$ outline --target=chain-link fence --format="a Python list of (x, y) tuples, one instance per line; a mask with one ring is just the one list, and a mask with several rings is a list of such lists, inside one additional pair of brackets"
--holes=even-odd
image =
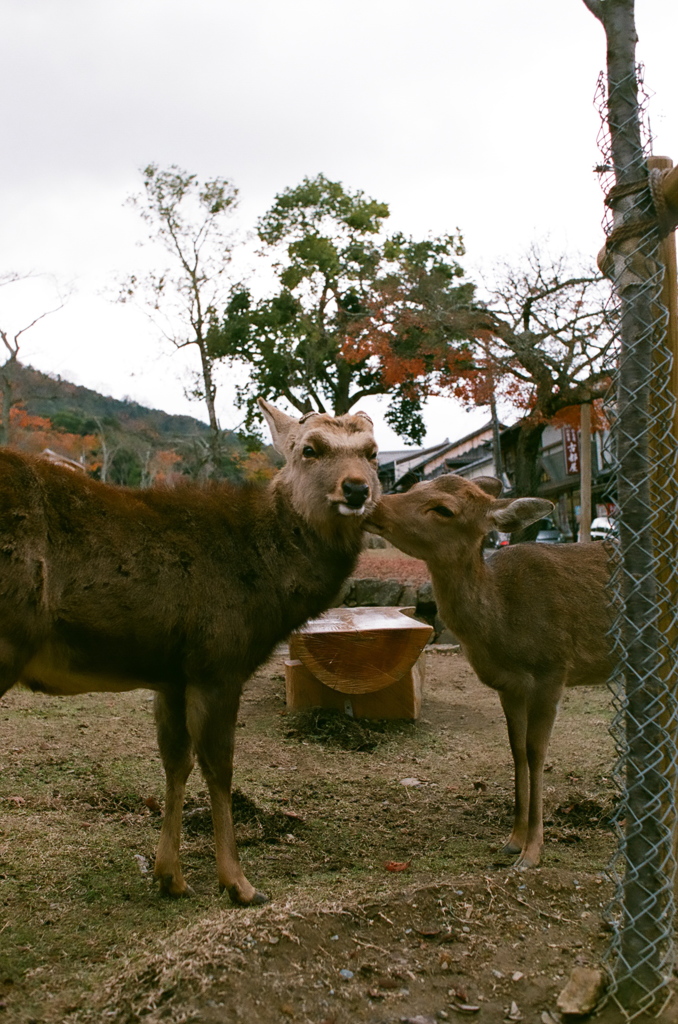
[(624, 132), (627, 125), (610, 123), (610, 97), (606, 80), (601, 76), (597, 95), (603, 120), (600, 171), (606, 195), (604, 271), (613, 281), (620, 311), (612, 396), (609, 405), (616, 472), (620, 544), (612, 559), (610, 594), (613, 611), (612, 640), (617, 668), (611, 683), (615, 713), (612, 729), (619, 755), (614, 774), (622, 794), (615, 822), (619, 845), (608, 870), (615, 884), (615, 895), (607, 911), (613, 937), (606, 959), (611, 975), (610, 995), (630, 1020), (649, 1009), (656, 1015), (671, 994), (670, 983), (675, 963), (674, 933), (676, 860), (675, 856), (678, 712), (678, 580), (677, 545), (678, 487), (676, 473), (675, 400), (671, 387), (672, 354), (667, 335), (667, 311), (661, 295), (664, 281), (659, 173), (647, 167), (651, 142), (644, 115), (646, 100), (637, 68), (632, 81), (615, 82), (615, 88), (640, 91), (634, 116), (641, 120), (636, 160), (621, 180), (615, 173), (614, 131)]

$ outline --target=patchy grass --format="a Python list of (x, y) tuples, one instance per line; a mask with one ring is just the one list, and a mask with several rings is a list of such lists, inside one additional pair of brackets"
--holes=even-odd
[(361, 722), (323, 713), (286, 715), (281, 659), (275, 659), (251, 681), (245, 693), (238, 736), (234, 806), (241, 854), (248, 877), (273, 898), (261, 910), (237, 910), (217, 893), (207, 794), (197, 771), (188, 782), (182, 861), (195, 896), (176, 902), (160, 897), (149, 874), (160, 824), (163, 783), (147, 692), (51, 700), (15, 690), (0, 705), (2, 760), (0, 783), (0, 1002), (5, 1020), (23, 1024), (223, 1021), (390, 1022), (417, 1015), (459, 1014), (454, 1005), (477, 1005), (476, 1021), (499, 1022), (514, 1001), (529, 1023), (551, 1008), (574, 962), (596, 962), (607, 943), (601, 916), (610, 891), (602, 873), (612, 850), (609, 818), (614, 799), (609, 774), (614, 755), (607, 728), (610, 711), (605, 690), (568, 693), (554, 735), (546, 781), (547, 845), (541, 870), (517, 874), (497, 854), (511, 824), (512, 766), (498, 698), (479, 684), (460, 654), (430, 650), (422, 719), (414, 724)]

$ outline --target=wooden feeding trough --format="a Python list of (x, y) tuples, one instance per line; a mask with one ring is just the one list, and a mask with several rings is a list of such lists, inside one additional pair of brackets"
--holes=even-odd
[(318, 707), (337, 709), (356, 717), (417, 719), (419, 715), (424, 672), (423, 659), (418, 659), (432, 632), (432, 627), (406, 614), (415, 610), (393, 607), (343, 607), (330, 610), (317, 619), (311, 620), (291, 636), (289, 642), (290, 659), (286, 663), (287, 708), (297, 711)]

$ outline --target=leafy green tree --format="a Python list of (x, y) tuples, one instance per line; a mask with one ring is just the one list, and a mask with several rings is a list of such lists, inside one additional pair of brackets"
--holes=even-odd
[(140, 295), (145, 309), (164, 336), (178, 349), (196, 346), (200, 360), (200, 369), (188, 391), (189, 395), (206, 403), (214, 451), (218, 450), (220, 433), (215, 404), (217, 388), (214, 376), (213, 357), (207, 342), (208, 327), (217, 310), (223, 307), (228, 291), (225, 274), (231, 259), (232, 241), (225, 232), (224, 219), (236, 208), (237, 190), (228, 179), (216, 178), (200, 182), (195, 174), (190, 174), (173, 165), (164, 171), (150, 163), (143, 171), (143, 193), (130, 197), (129, 203), (136, 208), (149, 228), (149, 239), (162, 247), (170, 258), (171, 265), (168, 269), (139, 276), (132, 274), (121, 283), (118, 301), (127, 302)]
[(113, 455), (107, 480), (114, 483), (132, 487), (139, 487), (142, 480), (143, 466), (138, 454), (129, 448), (120, 447)]
[(388, 206), (319, 175), (279, 194), (256, 228), (265, 254), (272, 258), (278, 284), (273, 295), (257, 300), (248, 288), (234, 289), (221, 317), (213, 317), (207, 343), (211, 358), (241, 362), (248, 370), (249, 380), (238, 388), (237, 402), (246, 408), (248, 425), (256, 415), (256, 395), (274, 399), (283, 395), (300, 413), (314, 410), (344, 414), (365, 397), (389, 394), (390, 403), (386, 418), (404, 438), (418, 443), (425, 433), (421, 407), (427, 395), (440, 393), (467, 357), (462, 335), (441, 314), (446, 310), (469, 306), (474, 288), (465, 278), (459, 259), (464, 253), (463, 242), (457, 234), (417, 242), (398, 233), (387, 237), (383, 228), (389, 214)]
[(69, 409), (62, 409), (54, 413), (50, 418), (53, 426), (58, 430), (67, 433), (82, 435), (89, 435), (97, 432), (99, 425), (96, 419), (92, 417), (87, 417), (77, 410)]

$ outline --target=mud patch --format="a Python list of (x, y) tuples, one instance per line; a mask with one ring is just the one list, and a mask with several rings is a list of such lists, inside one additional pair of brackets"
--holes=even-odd
[(391, 738), (412, 733), (414, 726), (410, 723), (400, 721), (355, 719), (338, 711), (318, 708), (288, 716), (287, 721), (288, 725), (284, 732), (285, 738), (303, 740), (324, 745), (331, 748), (357, 752), (373, 752), (382, 744)]

